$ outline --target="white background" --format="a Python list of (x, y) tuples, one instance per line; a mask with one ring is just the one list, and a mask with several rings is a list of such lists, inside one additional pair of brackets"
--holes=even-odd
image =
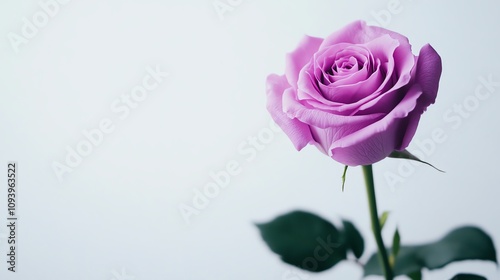
[[(3, 0), (0, 5), (0, 162), (4, 170), (0, 172), (0, 279), (77, 279), (107, 280), (138, 279), (360, 279), (363, 271), (354, 264), (344, 263), (324, 273), (289, 276), (290, 268), (266, 247), (253, 223), (266, 221), (294, 209), (309, 210), (337, 223), (341, 217), (353, 220), (365, 237), (369, 254), (376, 249), (370, 231), (366, 199), (360, 168), (350, 168), (344, 193), (340, 188), (340, 178), (343, 167), (310, 146), (297, 153), (283, 132), (274, 132), (253, 158), (237, 149), (252, 147), (248, 139), (268, 131), (270, 118), (265, 108), (265, 77), (271, 73), (284, 73), (285, 53), (293, 50), (304, 34), (323, 37), (356, 19), (361, 19), (387, 27), (409, 37), (415, 53), (426, 43), (431, 43), (443, 58), (443, 72), (437, 101), (424, 115), (410, 150), (423, 153), (426, 159), (445, 171), (444, 175), (422, 164), (407, 170), (400, 160), (388, 159), (374, 165), (379, 208), (392, 212), (383, 236), (389, 240), (395, 227), (399, 227), (404, 243), (430, 242), (461, 225), (476, 225), (489, 232), (498, 247), (500, 243), (498, 167), (500, 86), (493, 87), (489, 97), (479, 101), (473, 95), (482, 77), (500, 81), (499, 63), (498, 12), (500, 7), (496, 1), (422, 1), (400, 0), (395, 10), (390, 1), (232, 1), (234, 7), (220, 16), (214, 8), (212, 0), (182, 1), (120, 1), (74, 0), (59, 6), (59, 11), (25, 41), (16, 46), (11, 43), (12, 32), (22, 37), (25, 16), (30, 22), (43, 11), (38, 1)], [(12, 160), (18, 162), (18, 230), (17, 273), (8, 272), (5, 257), (7, 247), (6, 164)], [(73, 149), (85, 138), (81, 131), (95, 129), (106, 117), (113, 122), (114, 128), (60, 183), (53, 169), (54, 161), (64, 164), (68, 146)], [(242, 173), (230, 177), (230, 183), (187, 223), (179, 211), (179, 205), (191, 205), (195, 192), (214, 180), (208, 174), (222, 170), (232, 160), (237, 161)], [(123, 119), (109, 107), (139, 84), (147, 74), (146, 67), (157, 67), (171, 74)], [(496, 280), (500, 275), (493, 263), (461, 262), (438, 271), (424, 272), (424, 279), (449, 279), (457, 272), (475, 272)], [(443, 130), (447, 138), (426, 153), (417, 143), (429, 142), (434, 129)], [(389, 173), (401, 176), (403, 182), (391, 183), (384, 178)], [(465, 102), (469, 109), (461, 117), (454, 109)]]

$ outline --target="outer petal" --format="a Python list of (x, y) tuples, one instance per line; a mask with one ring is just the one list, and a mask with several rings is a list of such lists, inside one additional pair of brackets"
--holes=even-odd
[(398, 33), (379, 27), (366, 25), (366, 22), (362, 21), (355, 21), (336, 32), (333, 33), (324, 40), (320, 47), (322, 49), (331, 45), (341, 43), (363, 44), (381, 36), (388, 34), (391, 37), (399, 41), (401, 45), (409, 45), (408, 38)]
[[(376, 127), (366, 127), (359, 131), (360, 133), (353, 134), (341, 140), (346, 146), (335, 147), (331, 149), (331, 157), (335, 160), (343, 164), (351, 166), (364, 165), (372, 164), (386, 158), (394, 149), (396, 142), (395, 136), (398, 132), (399, 124), (403, 121), (400, 119), (393, 119), (383, 131), (378, 131), (374, 129)], [(354, 135), (358, 136), (362, 136), (362, 139), (355, 139)]]
[(285, 90), (283, 97), (283, 111), (291, 118), (296, 118), (302, 122), (320, 128), (326, 128), (337, 127), (347, 125), (368, 125), (382, 118), (384, 114), (377, 114), (354, 116), (349, 116), (339, 115), (324, 111), (319, 109), (306, 107), (307, 102), (301, 103), (296, 97), (295, 89), (289, 88)]
[(421, 86), (423, 93), (423, 101), (422, 105), (426, 107), (434, 103), (437, 96), (439, 86), (439, 82), (442, 70), (442, 64), (441, 59), (437, 52), (427, 43), (420, 51), (419, 56), (417, 61), (416, 74), (416, 82)]
[(289, 84), (296, 88), (296, 86), (300, 70), (309, 62), (323, 41), (323, 39), (309, 36), (304, 36), (299, 45), (295, 50), (287, 54), (286, 57), (285, 74)]
[(407, 122), (407, 129), (401, 144), (396, 147), (397, 150), (403, 150), (408, 146), (415, 133), (421, 116), (428, 106), (434, 103), (437, 95), (442, 68), (442, 64), (441, 59), (437, 52), (428, 44), (423, 46), (417, 59), (415, 78), (415, 86), (419, 88), (422, 92), (422, 93), (418, 100), (415, 108), (408, 117)]
[(401, 138), (405, 131), (406, 117), (411, 114), (416, 107), (418, 98), (421, 96), (421, 92), (417, 87), (413, 87), (406, 95), (396, 108), (379, 121), (363, 128), (358, 131), (338, 140), (331, 145), (331, 154), (332, 158), (344, 164), (354, 166), (372, 164), (381, 160), (388, 156), (401, 142)]
[(267, 86), (267, 108), (273, 119), (283, 130), (291, 140), (297, 150), (301, 150), (305, 146), (310, 143), (314, 143), (309, 126), (296, 119), (291, 119), (283, 112), (282, 101), (283, 92), (291, 86), (287, 82), (285, 77), (273, 74), (268, 77), (266, 82)]

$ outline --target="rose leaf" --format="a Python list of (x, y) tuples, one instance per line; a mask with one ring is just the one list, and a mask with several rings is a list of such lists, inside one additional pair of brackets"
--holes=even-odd
[(328, 221), (316, 215), (302, 211), (295, 211), (280, 216), (269, 222), (256, 225), (260, 231), (262, 237), (265, 242), (273, 252), (279, 255), (284, 262), (308, 271), (317, 272), (323, 271), (332, 267), (346, 258), (346, 247), (341, 232), (332, 224)]
[[(490, 236), (477, 227), (466, 226), (455, 229), (439, 240), (429, 244), (409, 246), (401, 246), (395, 262), (394, 271), (395, 275), (408, 275), (419, 272), (424, 268), (431, 270), (441, 268), (453, 262), (468, 260), (479, 260), (497, 262), (495, 246)], [(373, 254), (364, 267), (364, 275), (383, 275), (382, 269), (378, 261), (377, 255)]]

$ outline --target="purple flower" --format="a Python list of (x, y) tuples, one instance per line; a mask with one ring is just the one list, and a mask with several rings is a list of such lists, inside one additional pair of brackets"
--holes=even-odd
[(435, 101), (441, 72), (441, 58), (429, 44), (421, 48), (419, 56), (414, 56), (407, 38), (400, 34), (376, 26), (368, 26), (362, 21), (356, 21), (324, 39), (306, 36), (295, 50), (287, 55), (285, 74), (281, 76), (273, 74), (267, 78), (267, 108), (276, 123), (283, 129), (298, 150), (309, 144), (313, 144), (324, 153), (340, 163), (351, 166), (372, 164), (383, 159), (395, 150), (402, 151), (408, 146), (416, 131), (421, 114)]

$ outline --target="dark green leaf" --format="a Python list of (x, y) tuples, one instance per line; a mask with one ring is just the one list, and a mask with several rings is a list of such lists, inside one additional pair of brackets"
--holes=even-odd
[(404, 151), (393, 151), (389, 156), (389, 157), (394, 158), (399, 158), (413, 160), (427, 165), (439, 171), (444, 173), (445, 172), (437, 168), (431, 164), (420, 159), (412, 154), (408, 151), (406, 150), (402, 150)]
[(302, 211), (295, 211), (278, 217), (269, 223), (257, 224), (263, 239), (274, 253), (279, 255), (284, 262), (309, 271), (320, 272), (332, 267), (341, 261), (346, 259), (346, 249), (339, 231), (329, 222), (320, 217), (310, 213)]
[(380, 227), (381, 225), (381, 230), (382, 230), (389, 216), (389, 213), (391, 212), (386, 211), (384, 212), (383, 212), (379, 219)]
[[(467, 260), (480, 260), (497, 262), (495, 248), (491, 238), (485, 232), (478, 228), (474, 227), (462, 227), (452, 231), (438, 241), (429, 244), (412, 246), (401, 246), (395, 265), (394, 271), (395, 275), (407, 275), (421, 271), (424, 267), (431, 270), (441, 268), (452, 262)], [(377, 255), (373, 254), (365, 266), (364, 275), (383, 275), (379, 265)]]
[(362, 236), (355, 226), (350, 222), (345, 220), (343, 220), (343, 225), (344, 229), (343, 231), (345, 243), (347, 248), (353, 252), (354, 256), (358, 259), (361, 257), (364, 251), (364, 241)]
[(455, 276), (450, 280), (487, 280), (487, 278), (478, 275), (470, 274), (459, 274)]
[[(415, 272), (419, 272), (423, 267), (421, 261), (416, 253), (416, 252), (420, 246), (401, 246), (398, 255), (397, 259), (395, 263), (394, 271), (395, 275), (408, 275)], [(370, 275), (383, 275), (382, 269), (379, 265), (378, 255), (374, 254), (370, 258), (366, 264), (365, 263), (364, 272), (365, 276)]]
[(422, 275), (421, 271), (416, 272), (412, 273), (411, 273), (408, 275), (407, 276), (412, 280), (422, 280)]

